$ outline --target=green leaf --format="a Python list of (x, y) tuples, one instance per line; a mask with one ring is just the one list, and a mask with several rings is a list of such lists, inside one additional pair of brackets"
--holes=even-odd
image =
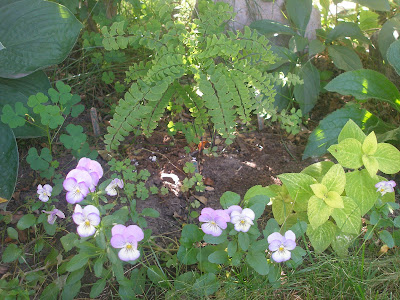
[[(9, 3), (2, 7), (0, 13), (0, 35), (5, 48), (0, 53), (0, 65), (3, 67), (0, 71), (0, 77), (13, 78), (20, 78), (48, 66), (60, 63), (65, 59), (75, 43), (82, 25), (69, 10), (63, 6), (56, 3), (38, 0), (21, 0)], [(11, 34), (9, 28), (14, 28)], [(49, 41), (48, 37), (52, 37)]]
[(378, 18), (379, 18), (379, 14), (369, 10), (363, 10), (359, 11), (359, 20), (360, 24), (359, 25), (361, 30), (364, 31), (365, 31), (377, 28), (379, 27)]
[(239, 232), (238, 237), (238, 243), (239, 247), (244, 251), (247, 251), (249, 249), (250, 241), (249, 236), (248, 234), (243, 232)]
[(397, 32), (400, 27), (400, 17), (399, 15), (395, 15), (394, 17), (390, 19), (384, 24), (379, 32), (378, 39), (378, 48), (381, 53), (382, 57), (386, 60), (387, 60), (387, 52), (391, 44), (397, 40), (395, 36)]
[(367, 7), (373, 10), (380, 11), (389, 11), (390, 9), (390, 5), (388, 0), (354, 0), (354, 2), (359, 3), (359, 4)]
[(15, 105), (15, 112), (14, 110), (11, 106), (7, 104), (3, 107), (2, 111), (1, 120), (4, 124), (8, 124), (11, 128), (15, 128), (23, 126), (26, 123), (25, 116), (28, 112), (28, 111), (23, 105), (21, 102), (16, 102)]
[(310, 186), (312, 184), (316, 183), (315, 179), (308, 175), (299, 173), (285, 173), (287, 174), (282, 174), (278, 176), (278, 177), (287, 188), (292, 199), (294, 203), (294, 210), (298, 212), (307, 210), (308, 200), (310, 197), (314, 195)]
[(376, 136), (374, 132), (371, 132), (365, 139), (363, 143), (362, 144), (362, 149), (363, 153), (368, 155), (372, 155), (376, 152), (377, 148), (377, 141)]
[(66, 266), (67, 271), (72, 272), (81, 268), (84, 268), (89, 259), (89, 255), (88, 257), (87, 254), (84, 254), (80, 253), (72, 257), (72, 258), (67, 264), (67, 268)]
[(207, 273), (198, 278), (193, 285), (193, 290), (199, 295), (203, 296), (207, 296), (211, 295), (216, 292), (219, 288), (220, 284), (215, 274), (211, 273)]
[(36, 217), (32, 214), (29, 214), (25, 215), (19, 220), (17, 224), (17, 228), (20, 230), (23, 230), (28, 228), (32, 226), (36, 223)]
[(387, 51), (387, 59), (389, 63), (390, 63), (397, 73), (399, 76), (400, 74), (400, 62), (398, 58), (400, 53), (400, 40), (397, 40), (390, 45)]
[(367, 38), (363, 35), (362, 31), (356, 23), (346, 22), (341, 22), (336, 25), (328, 34), (326, 38), (326, 44), (330, 44), (333, 40), (337, 40), (341, 38), (344, 38), (349, 37), (353, 39), (357, 39), (361, 42), (369, 42)]
[(346, 184), (345, 191), (347, 196), (353, 199), (360, 209), (360, 215), (363, 216), (372, 208), (378, 198), (379, 194), (376, 191), (375, 185), (378, 181), (371, 178), (367, 170), (365, 169), (359, 171), (355, 171), (346, 173)]
[(379, 143), (377, 146), (377, 150), (373, 157), (376, 159), (379, 165), (379, 170), (387, 174), (394, 174), (400, 171), (400, 152), (397, 148), (390, 144), (384, 143)]
[(181, 244), (185, 246), (192, 247), (193, 243), (201, 241), (204, 235), (203, 231), (200, 230), (199, 227), (193, 224), (188, 224), (183, 227), (180, 240)]
[(376, 158), (372, 156), (369, 156), (365, 154), (362, 156), (362, 160), (365, 167), (369, 173), (371, 177), (375, 176), (379, 168), (379, 164)]
[(189, 271), (178, 276), (174, 281), (174, 285), (177, 290), (184, 290), (190, 288), (191, 288), (195, 281), (198, 274), (192, 271)]
[(40, 297), (40, 300), (54, 300), (58, 299), (58, 295), (60, 291), (60, 289), (58, 285), (54, 282), (53, 282), (46, 286), (42, 293)]
[(256, 185), (252, 187), (244, 194), (243, 200), (244, 206), (247, 206), (249, 202), (249, 200), (255, 197), (256, 196), (264, 196), (268, 198), (270, 198), (276, 196), (274, 192), (267, 186), (268, 187), (264, 187), (260, 185)]
[(158, 218), (160, 215), (160, 214), (157, 210), (150, 208), (144, 208), (141, 213), (141, 215), (154, 218)]
[[(362, 63), (356, 52), (348, 47), (335, 45), (327, 46), (329, 55), (330, 56), (335, 66), (340, 69), (347, 71), (357, 70), (363, 68)], [(325, 89), (327, 89), (327, 86), (325, 86)]]
[(341, 232), (353, 234), (359, 234), (361, 229), (361, 218), (360, 209), (357, 204), (352, 198), (346, 197), (342, 197), (344, 208), (335, 208), (332, 213), (332, 216)]
[(262, 20), (257, 20), (251, 23), (249, 27), (256, 30), (261, 34), (266, 35), (264, 36), (270, 37), (274, 36), (276, 34), (295, 35), (297, 33), (289, 26), (276, 21), (264, 19)]
[(333, 241), (332, 240), (331, 246), (336, 253), (337, 254), (341, 257), (344, 257), (348, 255), (348, 249), (351, 243), (354, 239), (354, 236), (344, 233), (339, 233), (341, 234), (337, 234)]
[(333, 208), (327, 205), (324, 200), (321, 199), (316, 196), (313, 196), (309, 199), (308, 204), (308, 218), (310, 223), (312, 227), (316, 229), (317, 228), (326, 222), (329, 218), (333, 210)]
[(297, 84), (294, 88), (294, 95), (296, 100), (299, 104), (301, 110), (304, 115), (311, 111), (317, 102), (319, 94), (320, 88), (320, 76), (318, 70), (314, 67), (310, 61), (303, 65), (298, 73), (300, 77), (304, 82), (304, 84)]
[(208, 256), (208, 261), (212, 263), (219, 264), (223, 264), (227, 262), (228, 260), (228, 256), (226, 251), (222, 250), (219, 250), (214, 252)]
[(248, 265), (252, 267), (255, 271), (261, 275), (267, 275), (269, 272), (269, 267), (267, 259), (264, 251), (260, 252), (256, 252), (250, 251), (246, 256), (246, 261)]
[(181, 263), (188, 265), (192, 265), (198, 262), (197, 258), (198, 252), (199, 254), (199, 249), (191, 247), (186, 247), (183, 245), (181, 245), (178, 250), (177, 255), (177, 257)]
[(8, 227), (7, 229), (7, 233), (9, 237), (10, 238), (16, 240), (18, 240), (18, 232), (12, 227)]
[(60, 240), (62, 244), (65, 251), (67, 252), (73, 248), (74, 246), (74, 242), (79, 239), (78, 238), (77, 234), (73, 233), (68, 233), (68, 234), (62, 237), (61, 238)]
[(287, 0), (286, 3), (286, 10), (288, 14), (289, 17), (303, 36), (305, 35), (305, 31), (308, 23), (309, 22), (312, 9), (312, 0)]
[(366, 137), (366, 136), (359, 126), (351, 119), (349, 119), (341, 131), (338, 137), (338, 141), (339, 143), (345, 139), (349, 138), (353, 138), (357, 140), (362, 144), (363, 144)]
[(240, 201), (240, 195), (239, 195), (236, 193), (230, 191), (226, 191), (228, 192), (223, 193), (220, 199), (220, 203), (223, 208), (223, 209), (227, 209), (229, 207), (233, 205), (238, 205)]
[(340, 75), (335, 78), (325, 86), (325, 89), (332, 92), (337, 92), (344, 95), (351, 95), (361, 100), (373, 98), (387, 102), (394, 108), (400, 112), (400, 93), (395, 85), (384, 75), (376, 71), (363, 69), (354, 71), (346, 72)]
[(338, 164), (334, 164), (325, 175), (322, 180), (321, 183), (326, 186), (327, 190), (330, 191), (334, 191), (338, 193), (340, 196), (343, 192), (345, 187), (346, 181), (345, 173), (343, 167)]
[(317, 253), (321, 253), (328, 248), (331, 243), (334, 239), (336, 234), (337, 226), (332, 223), (333, 222), (328, 221), (323, 224), (317, 228), (315, 230), (312, 226), (308, 226), (307, 231), (307, 236), (309, 237), (311, 244), (314, 248)]
[[(0, 78), (0, 112), (3, 106), (7, 104), (14, 106), (14, 103), (18, 102), (22, 103), (26, 108), (29, 96), (36, 94), (39, 92), (46, 93), (50, 87), (49, 79), (43, 71), (39, 71), (19, 79), (12, 79)], [(33, 120), (31, 120), (35, 125), (27, 123), (24, 126), (13, 129), (14, 134), (18, 138), (29, 138), (43, 136), (47, 133), (40, 127), (41, 123), (40, 115), (34, 113), (32, 109), (29, 106), (28, 111)]]
[(163, 288), (168, 288), (169, 286), (168, 278), (166, 276), (159, 267), (158, 267), (154, 265), (152, 266), (150, 266), (147, 270), (147, 275), (150, 280), (155, 284)]
[(40, 157), (37, 152), (36, 148), (30, 148), (28, 152), (28, 155), (26, 159), (27, 161), (30, 165), (33, 170), (37, 170), (41, 171), (46, 170), (50, 167), (50, 164), (49, 164), (52, 160), (52, 156), (49, 149), (44, 147), (41, 151)]
[(60, 136), (60, 140), (64, 145), (67, 149), (77, 150), (81, 148), (82, 143), (86, 142), (87, 137), (85, 133), (83, 133), (83, 127), (79, 125), (69, 124), (66, 127), (66, 129), (69, 134), (70, 135), (62, 134)]
[(333, 208), (339, 208), (339, 209), (344, 207), (342, 197), (338, 193), (334, 191), (329, 191), (331, 192), (328, 192), (326, 197), (324, 200), (327, 205)]
[(379, 233), (379, 237), (382, 241), (384, 243), (390, 248), (392, 248), (396, 245), (395, 244), (394, 240), (392, 236), (387, 230), (384, 230)]
[(13, 133), (10, 127), (0, 122), (0, 143), (1, 147), (0, 152), (0, 198), (10, 200), (15, 188), (17, 177), (19, 162), (19, 157), (18, 153), (17, 144)]
[(90, 298), (96, 298), (103, 292), (107, 282), (107, 278), (105, 277), (101, 279), (100, 279), (94, 283), (90, 291)]
[(362, 147), (361, 143), (357, 140), (352, 138), (349, 138), (342, 141), (338, 144), (330, 146), (328, 150), (332, 155), (336, 158), (340, 165), (347, 168), (356, 169), (360, 168), (363, 164), (362, 157)]
[(310, 57), (322, 52), (325, 50), (325, 46), (322, 42), (317, 39), (310, 41), (309, 46), (309, 55)]
[(272, 203), (272, 210), (274, 217), (278, 223), (279, 224), (281, 224), (285, 222), (285, 221), (291, 213), (293, 211), (294, 203), (288, 202), (287, 203), (284, 199), (290, 198), (288, 199), (292, 200), (291, 199), (287, 191), (287, 189), (282, 186), (282, 189), (286, 190), (287, 195), (281, 194), (271, 199)]
[(324, 184), (317, 183), (310, 185), (310, 186), (313, 192), (318, 198), (323, 199), (325, 198), (327, 193), (328, 193), (328, 189), (327, 188)]
[(22, 249), (20, 249), (17, 245), (13, 244), (9, 244), (2, 254), (2, 259), (4, 263), (9, 263), (14, 261), (18, 259), (23, 253)]
[(329, 161), (323, 161), (321, 162), (315, 163), (311, 165), (310, 165), (300, 172), (306, 174), (316, 179), (316, 181), (321, 182), (323, 177), (334, 164), (333, 162)]
[(206, 243), (211, 244), (215, 244), (215, 245), (223, 243), (227, 241), (227, 234), (225, 230), (221, 235), (217, 236), (216, 237), (209, 234), (205, 234), (203, 238)]

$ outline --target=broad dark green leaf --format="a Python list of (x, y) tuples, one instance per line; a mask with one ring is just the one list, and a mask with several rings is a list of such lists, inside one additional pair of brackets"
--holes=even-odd
[(301, 67), (299, 74), (300, 78), (304, 81), (303, 85), (299, 84), (295, 86), (294, 91), (294, 95), (296, 100), (299, 104), (303, 114), (304, 115), (311, 111), (318, 99), (320, 88), (320, 76), (318, 70), (314, 67), (310, 61), (309, 61)]
[(387, 51), (387, 59), (391, 65), (392, 65), (396, 72), (400, 75), (400, 59), (399, 61), (400, 53), (400, 40), (398, 40), (392, 43)]
[(267, 275), (269, 271), (269, 267), (267, 259), (265, 254), (264, 251), (256, 252), (251, 251), (247, 254), (246, 259), (246, 261), (255, 271), (261, 275)]
[(380, 11), (389, 11), (390, 9), (390, 5), (388, 0), (353, 0), (353, 2), (359, 3), (359, 4), (367, 7), (373, 10)]
[(8, 78), (18, 78), (23, 77), (40, 69), (48, 66), (62, 62), (66, 57), (75, 43), (81, 29), (82, 25), (69, 10), (65, 7), (56, 3), (39, 0), (17, 0), (2, 6), (0, 10), (0, 32), (1, 42), (5, 48), (0, 53), (0, 64), (2, 67), (0, 71), (0, 76)]
[(386, 22), (382, 27), (379, 33), (378, 38), (378, 46), (379, 50), (382, 56), (386, 61), (387, 57), (387, 51), (392, 43), (397, 40), (396, 39), (394, 33), (398, 31), (400, 28), (400, 16), (396, 15), (396, 16)]
[(258, 20), (251, 23), (249, 27), (256, 30), (261, 34), (265, 35), (268, 37), (273, 36), (276, 34), (294, 35), (297, 33), (289, 26), (276, 21), (264, 19), (265, 20)]
[(331, 43), (334, 39), (335, 40), (342, 38), (349, 37), (354, 39), (358, 39), (359, 41), (363, 41), (368, 43), (369, 41), (363, 34), (361, 30), (357, 24), (348, 22), (344, 22), (337, 24), (334, 29), (331, 30), (327, 36), (326, 41), (327, 44)]
[(304, 36), (307, 25), (309, 21), (312, 9), (312, 0), (287, 0), (286, 3), (286, 10), (287, 12), (289, 17), (298, 29), (303, 36)]
[(11, 199), (11, 197), (14, 191), (18, 172), (19, 160), (17, 145), (13, 132), (9, 126), (4, 124), (0, 122), (0, 187), (0, 198), (3, 198), (7, 200)]
[(219, 288), (220, 284), (215, 274), (211, 273), (207, 273), (198, 278), (193, 285), (193, 290), (200, 296), (208, 296), (216, 292)]
[[(35, 120), (35, 123), (41, 125), (40, 116), (34, 113), (31, 107), (28, 107), (27, 103), (29, 96), (34, 95), (40, 92), (46, 95), (48, 90), (51, 86), (48, 78), (43, 71), (38, 71), (23, 78), (15, 79), (0, 78), (0, 115), (4, 105), (8, 104), (13, 107), (16, 102), (21, 102), (28, 110), (29, 115)], [(17, 138), (32, 138), (46, 135), (45, 131), (33, 125), (26, 123), (24, 126), (12, 129)]]
[(333, 46), (329, 46), (327, 47), (329, 55), (332, 59), (333, 62), (337, 68), (347, 71), (362, 69), (363, 67), (360, 59), (354, 50), (344, 46), (340, 46), (334, 45)]
[(326, 90), (339, 93), (343, 95), (351, 95), (359, 99), (366, 99), (375, 98), (389, 103), (394, 108), (400, 112), (400, 92), (394, 84), (381, 73), (371, 70), (364, 69), (362, 70), (357, 70), (343, 73), (335, 78), (325, 86)]
[(17, 245), (13, 244), (9, 244), (5, 249), (2, 255), (2, 258), (3, 262), (8, 263), (9, 263), (16, 260), (22, 255), (22, 251)]

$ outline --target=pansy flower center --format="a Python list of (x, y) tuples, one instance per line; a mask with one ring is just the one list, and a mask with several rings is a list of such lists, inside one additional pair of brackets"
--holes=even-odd
[(279, 252), (280, 250), (281, 252), (285, 250), (284, 246), (282, 244), (279, 248)]
[(216, 225), (215, 221), (210, 221), (210, 224), (214, 226), (216, 226)]
[(240, 222), (241, 224), (245, 224), (246, 222), (243, 218)]
[(87, 220), (84, 222), (85, 226), (90, 226), (91, 225), (89, 220)]
[(132, 250), (133, 248), (134, 247), (130, 244), (126, 245), (126, 247), (127, 250)]

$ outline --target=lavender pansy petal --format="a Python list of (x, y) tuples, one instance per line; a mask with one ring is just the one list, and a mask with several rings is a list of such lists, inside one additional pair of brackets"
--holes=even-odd
[(47, 193), (51, 194), (51, 193), (53, 189), (49, 184), (45, 184), (43, 188)]
[(123, 180), (119, 179), (117, 184), (120, 189), (121, 187), (121, 190), (124, 186)]
[(289, 230), (285, 233), (285, 238), (291, 240), (295, 241), (296, 239), (296, 237), (293, 231)]
[(247, 217), (252, 220), (256, 219), (255, 218), (255, 214), (254, 211), (249, 208), (245, 208), (244, 210), (243, 208), (242, 215), (243, 215)]
[(274, 261), (279, 263), (282, 262), (289, 260), (291, 257), (291, 255), (290, 251), (285, 250), (283, 251), (277, 251), (272, 254), (272, 258)]
[(200, 222), (204, 222), (213, 221), (214, 219), (214, 218), (208, 214), (202, 214), (199, 216), (199, 220)]
[(57, 209), (55, 213), (59, 218), (65, 218), (65, 214), (61, 211)]
[(115, 248), (123, 248), (125, 246), (126, 242), (123, 236), (119, 234), (115, 234), (117, 235), (113, 235), (110, 241), (111, 246)]
[(290, 250), (294, 250), (296, 247), (296, 242), (292, 240), (288, 239), (287, 239), (283, 244), (285, 248), (285, 249)]
[(112, 236), (119, 234), (119, 235), (123, 235), (123, 233), (126, 228), (127, 227), (121, 224), (116, 224), (118, 225), (114, 225), (111, 231), (112, 232)]
[(85, 222), (85, 215), (84, 217), (83, 213), (74, 213), (72, 216), (72, 218), (75, 224), (79, 225)]
[(396, 186), (396, 182), (392, 180), (391, 179), (388, 183), (394, 188)]
[(276, 240), (272, 241), (270, 244), (269, 242), (269, 247), (267, 248), (271, 251), (277, 251), (282, 244), (280, 241)]
[(51, 213), (48, 217), (48, 223), (52, 225), (53, 225), (56, 219), (56, 215), (52, 214)]
[(229, 222), (230, 220), (230, 215), (224, 210), (218, 209), (220, 210), (215, 210), (216, 215), (225, 220), (225, 222)]
[(49, 199), (50, 198), (46, 195), (42, 195), (44, 194), (40, 195), (39, 196), (39, 200), (41, 200), (43, 202), (47, 202)]
[(209, 234), (215, 236), (220, 236), (222, 232), (222, 229), (217, 226), (213, 225), (212, 225), (209, 223), (203, 223), (201, 226), (202, 229), (204, 233)]
[(207, 207), (205, 208), (203, 208), (201, 212), (201, 215), (207, 215), (205, 214), (212, 216), (215, 214), (215, 210), (211, 208)]
[(101, 220), (99, 215), (94, 213), (91, 213), (87, 215), (87, 219), (89, 220), (91, 225), (97, 226), (100, 222), (100, 220)]
[(100, 216), (100, 213), (98, 208), (92, 205), (88, 205), (84, 207), (83, 212), (86, 215), (92, 214), (92, 213), (96, 214)]
[(123, 261), (133, 261), (139, 258), (140, 256), (140, 251), (139, 251), (136, 249), (127, 249), (126, 247), (122, 249), (121, 249), (118, 254), (119, 258)]
[(277, 240), (281, 242), (281, 244), (284, 240), (284, 238), (279, 232), (275, 232), (271, 234), (270, 234), (267, 239), (268, 243), (270, 244), (272, 241)]
[(131, 235), (133, 236), (129, 236), (125, 237), (124, 238), (126, 242), (127, 243), (131, 244), (134, 248), (137, 248), (138, 244), (138, 243), (135, 236)]
[(140, 241), (144, 239), (144, 233), (142, 229), (139, 226), (135, 225), (129, 225), (124, 232), (124, 236), (133, 236), (135, 237), (135, 241)]
[(65, 179), (63, 182), (63, 186), (65, 190), (70, 191), (75, 189), (77, 184), (77, 182), (75, 178), (70, 177), (70, 178)]
[(87, 237), (92, 235), (96, 232), (96, 228), (94, 226), (90, 225), (88, 226), (84, 223), (83, 223), (79, 225), (77, 229), (78, 234), (82, 237)]
[(91, 172), (89, 173), (93, 181), (93, 183), (96, 187), (100, 179), (99, 175), (95, 172)]
[(78, 204), (77, 203), (74, 209), (74, 213), (83, 213), (83, 208)]
[(239, 221), (240, 223), (240, 215), (236, 215), (238, 216), (231, 216), (231, 221), (230, 222), (234, 224), (238, 223)]
[(215, 222), (220, 228), (225, 229), (227, 228), (227, 222), (225, 218), (220, 216), (218, 216), (215, 218)]
[(237, 205), (233, 205), (229, 207), (225, 210), (229, 215), (234, 211), (236, 211), (241, 212), (242, 210), (243, 209), (239, 206)]
[(67, 191), (66, 198), (67, 202), (72, 203), (70, 204), (75, 204), (81, 202), (84, 198), (84, 197), (81, 193), (77, 193), (73, 191), (69, 191), (68, 193)]
[(94, 185), (92, 178), (88, 172), (84, 170), (80, 169), (73, 169), (67, 174), (66, 178), (76, 178), (74, 179), (78, 182), (84, 182), (89, 189), (91, 189), (91, 190), (95, 188)]

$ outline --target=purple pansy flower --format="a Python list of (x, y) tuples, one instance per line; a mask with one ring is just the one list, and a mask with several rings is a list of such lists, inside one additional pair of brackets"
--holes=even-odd
[(87, 237), (95, 234), (96, 230), (95, 226), (97, 226), (100, 222), (100, 212), (96, 207), (92, 205), (88, 205), (83, 208), (78, 204), (75, 207), (74, 213), (72, 216), (73, 220), (78, 226), (77, 230), (78, 234), (82, 237)]
[(227, 226), (227, 222), (229, 222), (230, 218), (226, 211), (222, 210), (215, 210), (211, 208), (203, 208), (199, 217), (199, 222), (204, 222), (201, 226), (202, 229), (204, 233), (213, 235), (214, 236), (220, 236), (224, 228), (225, 230)]
[(113, 196), (117, 195), (117, 185), (119, 188), (123, 188), (124, 186), (123, 180), (119, 179), (120, 178), (114, 178), (106, 188), (105, 190), (106, 192), (109, 196)]
[(75, 179), (77, 183), (84, 183), (91, 192), (94, 192), (95, 190), (96, 185), (95, 185), (93, 180), (89, 173), (85, 170), (81, 169), (73, 169), (67, 174), (66, 179), (70, 178), (74, 178)]
[(387, 193), (394, 192), (394, 188), (396, 185), (395, 181), (391, 180), (392, 181), (383, 181), (379, 182), (374, 186), (377, 188), (377, 192), (380, 192), (382, 196), (386, 194)]
[(81, 202), (88, 194), (89, 190), (85, 182), (79, 182), (73, 177), (69, 177), (64, 180), (63, 185), (64, 189), (67, 190), (66, 199), (69, 203), (74, 204)]
[(88, 172), (91, 177), (92, 177), (93, 183), (96, 186), (98, 184), (99, 180), (103, 175), (103, 170), (100, 164), (96, 161), (89, 158), (82, 157), (79, 161), (77, 166), (76, 169), (80, 170), (84, 170)]
[(112, 247), (121, 249), (118, 254), (119, 258), (123, 261), (133, 261), (140, 257), (140, 252), (137, 248), (139, 241), (143, 240), (144, 236), (144, 233), (141, 228), (136, 225), (125, 226), (120, 224), (116, 224), (112, 229), (112, 237), (110, 243)]
[(57, 217), (64, 219), (65, 217), (64, 213), (61, 211), (57, 209), (53, 209), (52, 211), (48, 211), (42, 210), (43, 213), (49, 214), (48, 219), (48, 223), (52, 225), (53, 224), (55, 223)]
[(43, 202), (47, 202), (51, 196), (52, 190), (53, 188), (48, 184), (46, 184), (43, 186), (39, 184), (37, 188), (37, 193), (39, 196), (39, 200), (41, 200)]
[(237, 205), (233, 205), (231, 206), (224, 210), (224, 211), (228, 213), (228, 215), (232, 215), (230, 214), (234, 211), (242, 212), (243, 209), (239, 206)]
[(291, 253), (290, 251), (295, 249), (296, 245), (295, 239), (296, 239), (295, 235), (293, 231), (288, 230), (283, 237), (278, 231), (273, 233), (268, 236), (269, 250), (273, 252), (272, 257), (273, 261), (280, 263), (289, 260), (291, 257)]
[(255, 218), (255, 213), (250, 208), (246, 208), (241, 211), (241, 212), (237, 210), (232, 211), (231, 215), (230, 216), (231, 220), (230, 221), (234, 226), (235, 230), (239, 232), (241, 231), (243, 232), (247, 232), (250, 228), (253, 224), (254, 225), (253, 221)]

